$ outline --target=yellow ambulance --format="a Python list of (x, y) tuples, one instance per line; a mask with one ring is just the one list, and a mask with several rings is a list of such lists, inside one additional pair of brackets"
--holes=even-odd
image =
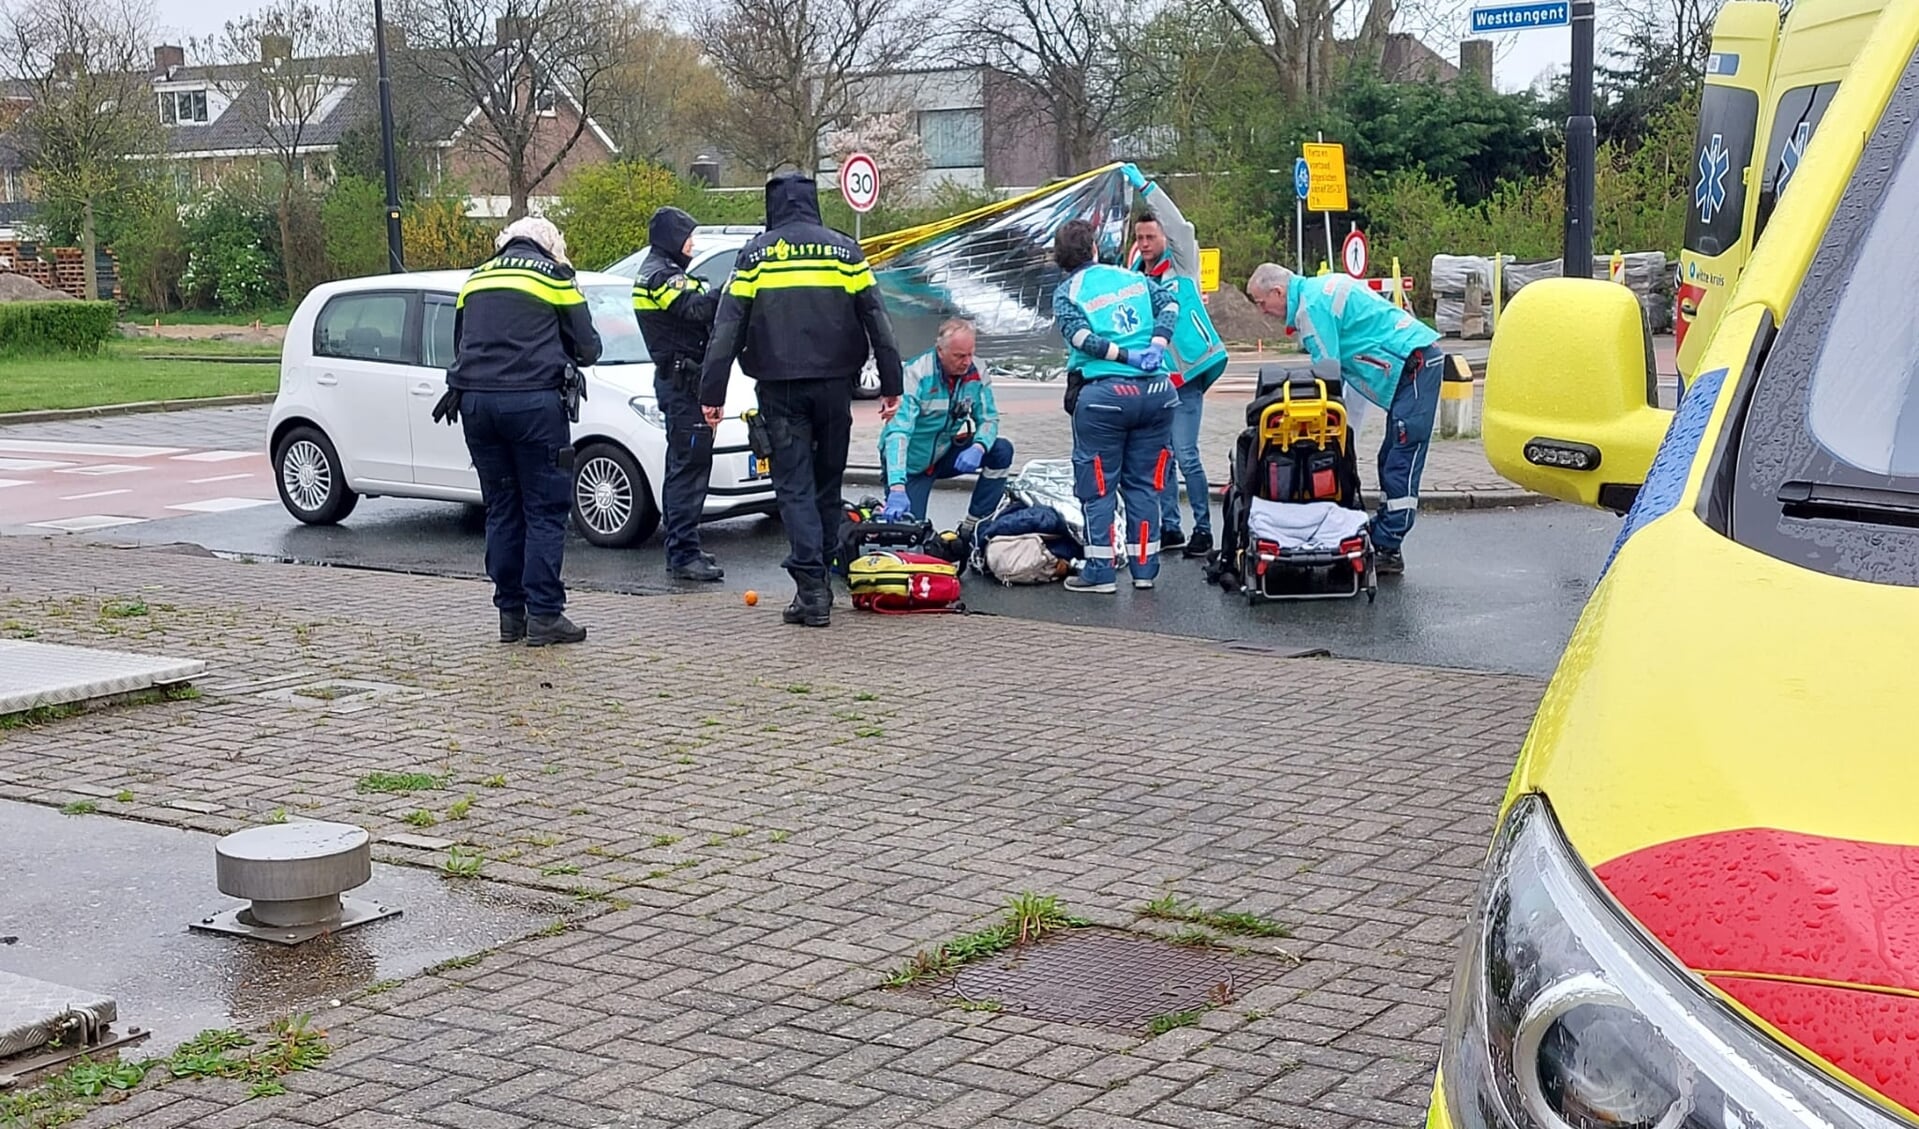
[(1694, 157), (1693, 186), (1677, 288), (1675, 325), (1679, 372), (1689, 380), (1757, 240), (1769, 222), (1781, 192), (1797, 172), (1803, 152), (1886, 0), (1801, 0), (1783, 5), (1769, 0), (1729, 0), (1715, 19)]

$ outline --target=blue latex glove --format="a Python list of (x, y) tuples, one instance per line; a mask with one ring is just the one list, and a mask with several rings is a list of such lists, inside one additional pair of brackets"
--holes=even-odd
[(954, 469), (961, 474), (970, 474), (978, 472), (982, 465), (985, 452), (983, 447), (976, 443), (957, 454), (954, 459)]
[(907, 521), (911, 517), (910, 502), (903, 486), (896, 486), (890, 490), (881, 514), (882, 519), (889, 522)]
[(1164, 348), (1158, 344), (1153, 344), (1130, 355), (1130, 364), (1149, 374), (1159, 372), (1164, 360)]
[(1125, 180), (1135, 191), (1143, 194), (1147, 190), (1148, 182), (1142, 171), (1134, 164), (1128, 163), (1122, 166), (1121, 172)]

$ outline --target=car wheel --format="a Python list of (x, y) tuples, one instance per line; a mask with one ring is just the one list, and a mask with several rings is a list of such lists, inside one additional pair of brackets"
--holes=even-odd
[(613, 444), (599, 443), (578, 450), (574, 462), (573, 521), (587, 542), (602, 547), (626, 547), (642, 543), (656, 531), (661, 517), (643, 473), (629, 453)]
[(300, 522), (313, 525), (334, 524), (348, 516), (355, 508), (360, 496), (348, 486), (336, 449), (327, 437), (315, 428), (303, 426), (290, 430), (278, 443), (272, 456), (279, 495), (286, 510)]

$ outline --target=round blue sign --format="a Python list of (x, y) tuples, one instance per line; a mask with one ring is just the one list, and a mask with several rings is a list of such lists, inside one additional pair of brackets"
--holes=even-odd
[(1297, 198), (1304, 200), (1308, 197), (1310, 189), (1310, 172), (1307, 162), (1304, 157), (1298, 157), (1295, 162), (1293, 173), (1293, 181)]

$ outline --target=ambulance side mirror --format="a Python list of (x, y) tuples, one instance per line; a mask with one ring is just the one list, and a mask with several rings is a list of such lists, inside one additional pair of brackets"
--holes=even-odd
[(1657, 389), (1651, 338), (1634, 293), (1606, 280), (1548, 278), (1520, 289), (1499, 320), (1488, 362), (1483, 415), (1484, 448), (1493, 467), (1502, 476), (1530, 490), (1565, 501), (1623, 511), (1631, 505), (1664, 436), (1673, 412), (1656, 407)]

